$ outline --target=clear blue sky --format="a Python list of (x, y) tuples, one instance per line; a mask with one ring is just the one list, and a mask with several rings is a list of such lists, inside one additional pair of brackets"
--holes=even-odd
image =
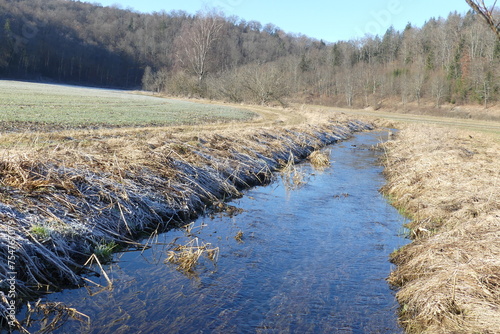
[(446, 17), (450, 12), (455, 11), (465, 13), (469, 8), (464, 0), (360, 0), (356, 1), (314, 0), (301, 1), (269, 0), (127, 0), (86, 0), (90, 2), (96, 2), (106, 6), (117, 5), (125, 9), (130, 8), (140, 12), (146, 12), (180, 10), (193, 14), (205, 6), (219, 8), (228, 16), (235, 15), (248, 21), (255, 20), (263, 24), (272, 23), (289, 33), (300, 33), (318, 39), (322, 39), (329, 42), (361, 38), (367, 34), (382, 35), (392, 25), (398, 30), (402, 30), (409, 21), (414, 25), (419, 26), (432, 17)]

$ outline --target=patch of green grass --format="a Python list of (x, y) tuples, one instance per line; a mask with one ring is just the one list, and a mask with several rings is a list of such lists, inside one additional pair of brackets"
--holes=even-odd
[(104, 242), (97, 245), (94, 250), (94, 254), (98, 257), (97, 258), (103, 262), (107, 262), (111, 260), (113, 252), (117, 249), (118, 245), (114, 241), (110, 241), (112, 242), (106, 243)]
[(50, 236), (50, 230), (47, 228), (43, 226), (39, 225), (35, 225), (30, 228), (30, 233), (38, 239), (43, 239), (41, 240), (48, 239)]
[(404, 217), (410, 220), (413, 220), (413, 215), (411, 211), (407, 208), (403, 206), (397, 204), (397, 196), (392, 194), (385, 193), (381, 193), (386, 199), (389, 204), (396, 208), (399, 214)]
[(126, 91), (90, 88), (0, 80), (0, 122), (28, 122), (50, 124), (56, 124), (69, 127), (76, 127), (90, 125), (122, 126), (143, 125), (186, 125), (235, 120), (246, 120), (256, 116), (251, 111), (225, 106), (206, 104), (134, 94)]

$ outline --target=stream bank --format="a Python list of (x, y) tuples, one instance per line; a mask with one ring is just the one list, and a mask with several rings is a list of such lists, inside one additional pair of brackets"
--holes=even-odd
[(431, 334), (438, 333), (500, 333), (500, 147), (497, 135), (484, 134), (470, 130), (457, 130), (450, 127), (436, 126), (406, 125), (386, 146), (385, 172), (388, 181), (383, 190), (392, 200), (394, 205), (411, 217), (412, 221), (408, 226), (411, 230), (410, 236), (413, 242), (392, 254), (392, 261), (398, 266), (390, 275), (389, 282), (398, 288), (397, 298), (401, 305), (400, 321), (407, 333)]
[[(1, 186), (0, 191), (0, 256), (5, 259), (13, 255), (13, 261), (0, 261), (1, 296), (0, 311), (4, 324), (14, 320), (7, 309), (19, 304), (25, 297), (41, 291), (51, 291), (83, 285), (82, 275), (89, 274), (88, 268), (83, 265), (93, 253), (104, 261), (107, 254), (121, 247), (134, 245), (136, 239), (145, 233), (165, 230), (195, 217), (216, 202), (241, 196), (241, 190), (271, 181), (274, 171), (290, 162), (298, 162), (308, 157), (314, 150), (350, 137), (353, 132), (372, 129), (371, 125), (358, 121), (333, 119), (318, 126), (281, 127), (241, 130), (236, 132), (204, 133), (186, 138), (175, 137), (167, 131), (155, 133), (154, 137), (143, 131), (126, 137), (111, 136), (77, 139), (69, 137), (63, 142), (50, 143), (27, 152), (5, 156), (0, 165)], [(13, 278), (15, 294), (9, 297), (11, 273), (15, 274)]]
[[(230, 210), (211, 212), (201, 216), (190, 224), (141, 240), (142, 248), (115, 253), (112, 261), (102, 267), (112, 284), (103, 277), (89, 277), (94, 283), (80, 289), (70, 289), (44, 296), (39, 304), (20, 310), (19, 319), (32, 332), (43, 330), (54, 323), (52, 333), (122, 334), (135, 333), (339, 333), (403, 333), (397, 322), (398, 303), (385, 279), (391, 270), (388, 254), (408, 242), (398, 233), (405, 220), (378, 191), (385, 181), (379, 159), (383, 152), (372, 147), (387, 138), (387, 132), (370, 131), (362, 133), (320, 151), (332, 163), (322, 167), (306, 162), (295, 165), (292, 173), (279, 173), (270, 184), (245, 190), (243, 196), (225, 203)], [(178, 256), (191, 263), (191, 254), (197, 259), (189, 268), (183, 262), (171, 261)], [(96, 271), (101, 271), (97, 265), (92, 265)], [(204, 254), (196, 258), (198, 250)]]

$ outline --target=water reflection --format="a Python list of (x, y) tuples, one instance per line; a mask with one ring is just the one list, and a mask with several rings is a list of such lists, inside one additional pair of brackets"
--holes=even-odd
[[(331, 147), (332, 166), (322, 172), (315, 171), (307, 164), (300, 165), (300, 171), (308, 175), (306, 184), (292, 191), (286, 189), (281, 181), (248, 191), (246, 196), (230, 204), (244, 210), (240, 214), (228, 216), (222, 213), (198, 219), (190, 228), (171, 231), (155, 238), (153, 247), (147, 250), (117, 254), (115, 263), (104, 267), (114, 286), (93, 296), (90, 289), (68, 290), (47, 296), (46, 302), (60, 302), (90, 317), (90, 323), (69, 320), (53, 333), (339, 333), (401, 333), (396, 316), (397, 306), (393, 293), (385, 282), (390, 270), (388, 254), (406, 242), (397, 235), (404, 220), (377, 191), (384, 183), (380, 167), (376, 163), (378, 153), (368, 147), (380, 141), (380, 133), (364, 133), (351, 140)], [(192, 276), (178, 269), (176, 265), (165, 262), (169, 250), (194, 239), (220, 249), (217, 262), (201, 256)], [(107, 286), (104, 277), (92, 277), (96, 283)]]

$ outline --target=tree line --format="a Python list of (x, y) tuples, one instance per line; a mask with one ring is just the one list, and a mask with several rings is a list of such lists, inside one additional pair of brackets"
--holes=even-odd
[(275, 25), (243, 20), (214, 10), (205, 10), (193, 15), (180, 11), (145, 14), (119, 8), (66, 0), (0, 0), (0, 76), (6, 78), (21, 78), (93, 85), (143, 89), (176, 95), (265, 104), (285, 103), (289, 100), (356, 107), (378, 107), (385, 101), (398, 102), (405, 106), (410, 103), (419, 104), (423, 101), (438, 106), (444, 103), (462, 104), (479, 103), (487, 106), (500, 100), (500, 40), (473, 10), (465, 14), (453, 12), (446, 18), (430, 18), (421, 28), (409, 24), (402, 32), (390, 27), (383, 36), (367, 36), (361, 39), (329, 43), (302, 35), (286, 33)]

